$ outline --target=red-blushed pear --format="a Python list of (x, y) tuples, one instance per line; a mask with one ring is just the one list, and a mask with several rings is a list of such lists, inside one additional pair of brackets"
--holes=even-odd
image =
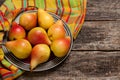
[(37, 23), (37, 13), (24, 13), (20, 16), (19, 21), (20, 25), (22, 26), (27, 30), (29, 30), (35, 27), (36, 27)]
[(68, 53), (70, 46), (70, 42), (71, 40), (69, 36), (67, 36), (67, 37), (54, 40), (51, 45), (50, 44), (51, 49), (56, 57), (63, 57)]
[(5, 43), (5, 45), (14, 55), (15, 56), (20, 59), (25, 59), (26, 58), (31, 54), (32, 48), (31, 44), (29, 43), (30, 42), (24, 39), (19, 39), (17, 40), (9, 41)]
[(23, 27), (16, 23), (17, 22), (12, 22), (12, 26), (10, 30), (8, 36), (10, 41), (11, 40), (20, 39), (25, 38), (26, 34), (26, 33)]
[(54, 18), (48, 13), (42, 9), (39, 8), (38, 11), (38, 22), (39, 26), (40, 26), (45, 29), (48, 29), (54, 22)]
[(49, 39), (45, 30), (44, 29), (40, 27), (38, 27), (31, 29), (28, 33), (28, 37), (27, 38), (32, 45), (41, 44), (45, 44), (50, 45), (51, 43), (50, 39)]
[(48, 35), (50, 39), (50, 40), (54, 41), (53, 40), (61, 38), (64, 38), (66, 34), (66, 32), (64, 28), (63, 23), (61, 20), (58, 20), (56, 23), (51, 26), (48, 30)]
[(31, 71), (38, 65), (45, 62), (49, 59), (50, 55), (50, 49), (48, 45), (44, 44), (38, 44), (34, 46), (32, 50), (31, 55), (30, 67)]

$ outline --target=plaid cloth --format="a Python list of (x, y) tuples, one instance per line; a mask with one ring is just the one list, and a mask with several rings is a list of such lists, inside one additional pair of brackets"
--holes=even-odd
[[(60, 18), (64, 20), (68, 25), (74, 39), (76, 39), (77, 36), (84, 22), (86, 11), (86, 6), (87, 0), (51, 0), (53, 1), (49, 0), (6, 0), (0, 7), (0, 42), (2, 41), (4, 34), (2, 31), (11, 29), (10, 28), (10, 25), (11, 21), (15, 18), (17, 14), (20, 14), (18, 13), (22, 11), (20, 10), (33, 10), (37, 8), (41, 8), (49, 12), (55, 13), (56, 15), (60, 16)], [(0, 70), (0, 72), (4, 80), (12, 80), (22, 74), (24, 71), (21, 70), (14, 66), (4, 59), (4, 55), (1, 54), (4, 54), (3, 51), (0, 51), (0, 60), (1, 62), (7, 69), (1, 67)]]

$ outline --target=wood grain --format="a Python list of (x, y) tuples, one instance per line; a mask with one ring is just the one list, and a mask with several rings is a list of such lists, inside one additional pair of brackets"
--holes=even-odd
[[(79, 79), (84, 80), (84, 79), (86, 80), (90, 78), (93, 80), (96, 80), (100, 78), (106, 77), (110, 78), (112, 76), (120, 76), (120, 53), (119, 51), (113, 52), (109, 52), (93, 51), (72, 51), (70, 55), (63, 63), (64, 64), (62, 64), (57, 67), (47, 71), (34, 73), (27, 72), (17, 80), (21, 80), (19, 79), (23, 78), (21, 79), (28, 80), (26, 79), (31, 80), (81, 80)], [(118, 78), (119, 80), (120, 78), (120, 77)], [(92, 79), (93, 78), (95, 79)]]
[(82, 29), (79, 34), (77, 38), (74, 42), (73, 49), (71, 50), (120, 50), (120, 28), (119, 24), (120, 26), (120, 21), (88, 21), (90, 22), (85, 22), (83, 27), (82, 28)]
[(108, 20), (108, 21), (113, 20), (120, 20), (120, 0), (101, 0), (103, 1), (99, 0), (86, 0), (88, 1), (87, 4), (87, 8), (86, 19), (84, 19), (90, 21), (88, 20), (92, 21), (91, 20), (93, 21), (94, 20), (103, 20), (101, 21), (105, 20), (103, 21)]

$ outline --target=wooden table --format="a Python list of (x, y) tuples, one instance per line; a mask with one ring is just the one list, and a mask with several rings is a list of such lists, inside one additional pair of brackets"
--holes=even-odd
[[(74, 43), (72, 50), (69, 57), (60, 65), (52, 69), (47, 71), (34, 73), (26, 72), (20, 77), (16, 80), (120, 80), (120, 0), (88, 0), (87, 7), (87, 12), (85, 22), (82, 28), (82, 29)], [(0, 0), (1, 4), (3, 0)]]

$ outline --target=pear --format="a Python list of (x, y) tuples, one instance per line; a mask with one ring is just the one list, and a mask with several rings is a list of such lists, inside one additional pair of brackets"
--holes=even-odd
[(46, 31), (42, 28), (41, 27), (37, 27), (32, 29), (28, 32), (28, 37), (27, 38), (32, 45), (41, 44), (41, 43), (49, 45), (51, 44), (51, 42), (47, 35)]
[(71, 40), (69, 36), (66, 36), (66, 37), (54, 40), (51, 45), (50, 44), (51, 49), (56, 57), (63, 57), (67, 54), (70, 47), (70, 40)]
[(48, 35), (50, 39), (50, 40), (54, 41), (53, 40), (61, 38), (64, 38), (66, 34), (66, 32), (64, 28), (63, 23), (61, 20), (58, 20), (56, 23), (51, 26), (48, 30)]
[(18, 24), (15, 22), (14, 23), (13, 21), (12, 26), (10, 30), (8, 36), (10, 41), (11, 40), (20, 39), (25, 38), (26, 34), (26, 33), (23, 27)]
[(5, 43), (5, 45), (14, 55), (15, 56), (20, 59), (24, 59), (28, 57), (30, 54), (32, 50), (32, 47), (30, 43), (28, 43), (30, 42), (24, 39), (19, 39), (17, 40), (9, 41)]
[(48, 45), (44, 44), (38, 44), (34, 46), (31, 53), (31, 58), (30, 67), (31, 71), (38, 65), (45, 62), (49, 59), (50, 55), (50, 49)]
[(39, 26), (43, 27), (44, 29), (48, 29), (54, 22), (54, 18), (48, 13), (42, 9), (39, 8), (38, 11), (38, 22)]
[(37, 23), (37, 13), (33, 13), (35, 12), (31, 13), (24, 13), (20, 16), (19, 21), (20, 25), (22, 26), (27, 30), (29, 30), (35, 27), (36, 27)]

